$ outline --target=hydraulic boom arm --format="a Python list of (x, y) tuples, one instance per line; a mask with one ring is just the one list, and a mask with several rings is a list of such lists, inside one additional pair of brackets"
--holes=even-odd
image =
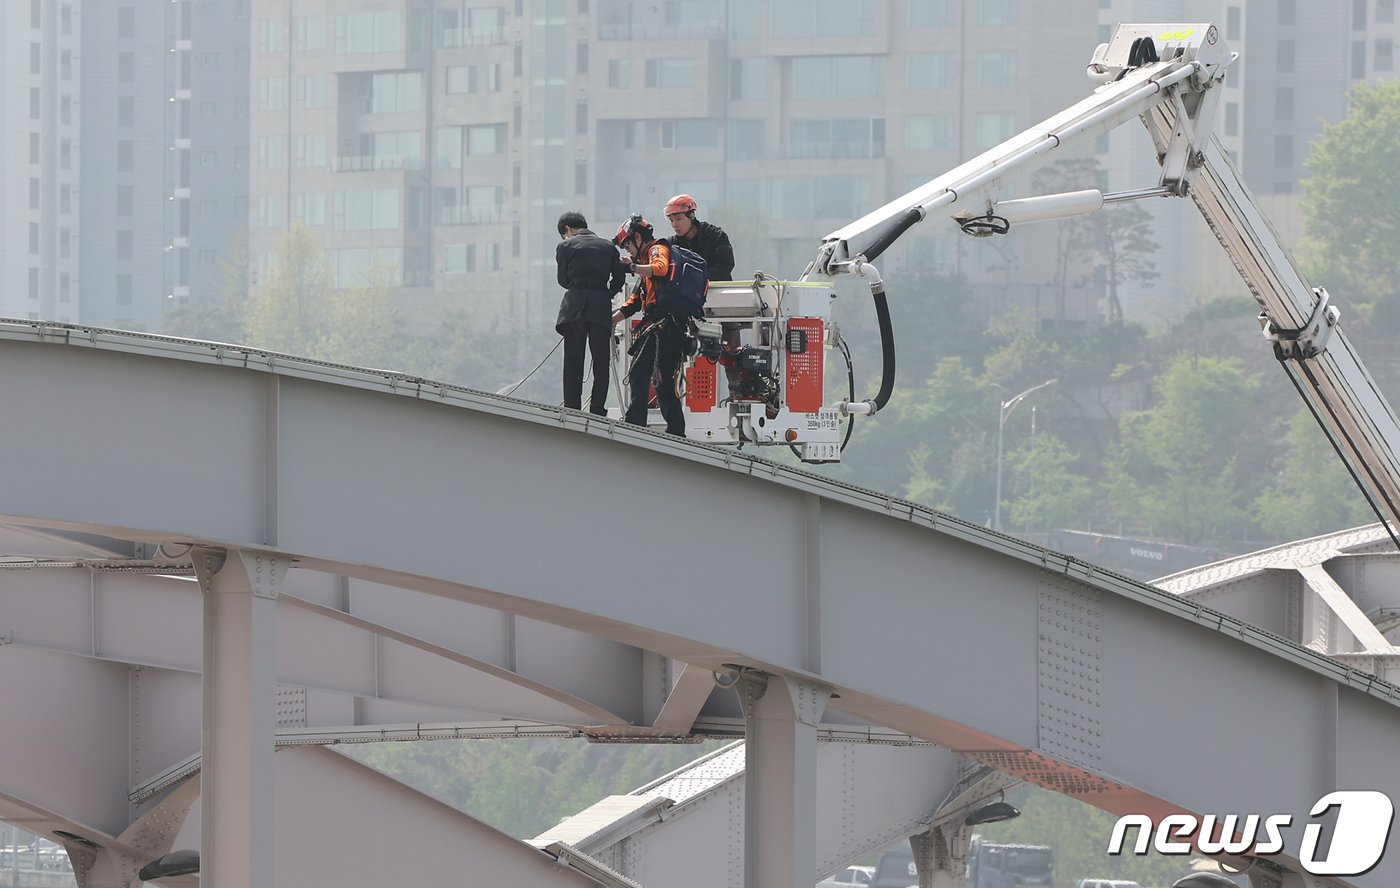
[[(1089, 77), (1104, 83), (1090, 97), (827, 236), (804, 277), (830, 277), (847, 273), (870, 274), (869, 265), (907, 230), (935, 212), (948, 215), (968, 233), (978, 236), (1005, 234), (1014, 224), (1097, 212), (1105, 203), (1159, 196), (1190, 196), (1226, 251), (1261, 308), (1260, 323), (1280, 362), (1375, 510), (1400, 546), (1400, 423), (1337, 325), (1339, 314), (1325, 290), (1308, 285), (1211, 130), (1225, 70), (1235, 59), (1212, 24), (1120, 24), (1110, 42), (1099, 47), (1088, 65)], [(1108, 195), (1096, 190), (1016, 198), (1005, 193), (1052, 160), (1059, 149), (1093, 139), (1136, 117), (1144, 121), (1163, 169), (1157, 185)]]

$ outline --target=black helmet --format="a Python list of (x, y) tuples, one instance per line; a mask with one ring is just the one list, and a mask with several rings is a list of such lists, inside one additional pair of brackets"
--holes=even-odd
[(619, 228), (613, 240), (615, 246), (621, 246), (634, 234), (640, 234), (644, 241), (650, 241), (654, 239), (654, 230), (652, 225), (639, 214), (634, 213)]

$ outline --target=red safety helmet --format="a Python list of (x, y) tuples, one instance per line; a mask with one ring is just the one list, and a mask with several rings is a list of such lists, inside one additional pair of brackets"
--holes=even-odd
[(694, 198), (687, 194), (682, 193), (675, 196), (670, 199), (665, 206), (664, 213), (668, 217), (673, 214), (680, 213), (693, 213), (699, 208)]
[(639, 214), (632, 214), (619, 228), (613, 239), (613, 243), (617, 246), (621, 246), (634, 234), (641, 234), (644, 242), (654, 240), (654, 227)]

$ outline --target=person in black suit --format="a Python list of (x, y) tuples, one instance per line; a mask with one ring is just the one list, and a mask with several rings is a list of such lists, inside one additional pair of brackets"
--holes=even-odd
[(581, 409), (585, 346), (591, 355), (593, 374), (589, 411), (595, 415), (606, 416), (605, 404), (608, 392), (612, 323), (612, 297), (622, 289), (627, 267), (613, 243), (590, 230), (584, 216), (575, 210), (560, 215), (557, 227), (562, 241), (556, 248), (557, 277), (559, 285), (565, 288), (556, 323), (556, 331), (564, 338), (563, 403), (567, 408)]

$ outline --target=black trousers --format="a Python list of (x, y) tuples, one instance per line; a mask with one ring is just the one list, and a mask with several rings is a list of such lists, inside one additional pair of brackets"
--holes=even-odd
[(666, 423), (666, 431), (672, 435), (685, 436), (685, 422), (681, 402), (676, 393), (676, 376), (684, 359), (685, 331), (682, 322), (669, 321), (657, 332), (649, 336), (640, 348), (630, 369), (628, 376), (630, 390), (629, 403), (625, 416), (627, 422), (643, 426), (647, 424), (649, 393), (653, 370), (659, 370), (660, 378), (656, 384), (659, 409)]
[(596, 415), (605, 416), (609, 379), (611, 326), (606, 327), (583, 320), (575, 320), (561, 327), (564, 342), (563, 373), (563, 405), (568, 408), (581, 409), (585, 348), (592, 354), (592, 381), (589, 411)]

